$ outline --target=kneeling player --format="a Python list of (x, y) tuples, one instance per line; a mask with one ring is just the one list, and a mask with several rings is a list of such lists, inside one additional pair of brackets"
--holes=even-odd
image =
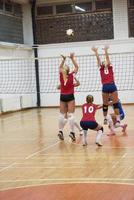
[(95, 118), (95, 114), (96, 110), (102, 108), (102, 106), (98, 106), (95, 104), (93, 104), (94, 99), (92, 95), (88, 95), (86, 98), (86, 103), (82, 105), (82, 108), (83, 116), (80, 122), (80, 126), (82, 127), (83, 131), (83, 144), (84, 146), (87, 145), (87, 133), (88, 129), (90, 129), (96, 131), (97, 131), (96, 139), (95, 142), (98, 146), (102, 146), (101, 140), (103, 133), (103, 127), (96, 122)]

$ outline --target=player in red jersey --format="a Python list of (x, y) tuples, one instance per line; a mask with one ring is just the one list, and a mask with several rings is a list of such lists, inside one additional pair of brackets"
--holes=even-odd
[(82, 105), (82, 110), (83, 116), (80, 122), (80, 126), (82, 127), (83, 131), (83, 144), (84, 146), (87, 145), (87, 139), (86, 141), (87, 135), (87, 130), (90, 129), (97, 131), (96, 139), (95, 143), (99, 146), (102, 146), (101, 140), (103, 133), (103, 127), (96, 122), (95, 118), (95, 114), (96, 110), (102, 108), (102, 106), (98, 106), (95, 104), (93, 104), (94, 99), (92, 95), (88, 95), (86, 98), (86, 103)]
[[(81, 128), (77, 122), (76, 121), (75, 119), (74, 123), (75, 127), (79, 130), (80, 134), (81, 137), (83, 134), (83, 132)], [(74, 81), (74, 87), (78, 87), (80, 84), (79, 80), (75, 77), (74, 78), (75, 83)], [(64, 115), (66, 119), (66, 123), (68, 118), (68, 113), (67, 112), (69, 111), (66, 110), (66, 113)], [(57, 89), (61, 89), (61, 85), (59, 84), (57, 87)], [(60, 136), (61, 136), (61, 135), (60, 134)]]
[(109, 95), (112, 99), (113, 101), (113, 104), (114, 112), (116, 116), (116, 123), (119, 124), (120, 122), (120, 116), (118, 106), (118, 95), (117, 88), (114, 81), (114, 77), (113, 68), (110, 62), (110, 60), (108, 52), (109, 47), (107, 46), (105, 46), (103, 50), (104, 50), (105, 54), (105, 62), (101, 62), (98, 52), (98, 48), (94, 47), (92, 47), (92, 50), (95, 54), (97, 61), (98, 66), (100, 70), (100, 73), (102, 85), (102, 90), (103, 106), (104, 124), (107, 124), (107, 115), (108, 109)]
[[(78, 70), (78, 66), (74, 53), (71, 53), (69, 57), (71, 60), (74, 66), (74, 69), (71, 71), (68, 65), (67, 67), (65, 64), (66, 57), (62, 55), (62, 61), (59, 68), (60, 80), (60, 108), (59, 127), (59, 131), (58, 136), (60, 140), (64, 140), (63, 129), (68, 119), (70, 127), (70, 133), (69, 135), (73, 142), (76, 140), (74, 131), (75, 123), (74, 113), (75, 111), (75, 102), (74, 91), (74, 87), (78, 86), (79, 84), (80, 83), (76, 81), (74, 84), (74, 75), (77, 74)], [(67, 113), (67, 117), (66, 119), (66, 115)]]

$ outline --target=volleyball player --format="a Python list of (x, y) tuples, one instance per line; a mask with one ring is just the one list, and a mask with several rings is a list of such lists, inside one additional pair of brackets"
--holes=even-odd
[[(74, 124), (77, 129), (79, 130), (80, 134), (81, 137), (83, 134), (83, 132), (81, 128), (77, 122), (75, 121), (77, 120), (74, 120)], [(74, 83), (74, 87), (78, 87), (80, 84), (79, 80), (75, 77), (74, 78), (75, 82)], [(66, 112), (64, 116), (65, 116), (66, 120), (67, 123), (68, 118), (68, 114), (66, 109)], [(57, 87), (57, 89), (61, 89), (61, 85), (59, 84)]]
[(95, 54), (97, 61), (98, 66), (100, 71), (101, 80), (102, 84), (102, 92), (103, 106), (104, 124), (107, 124), (107, 118), (108, 108), (108, 104), (109, 96), (111, 96), (113, 101), (113, 104), (114, 112), (116, 116), (116, 123), (119, 124), (120, 122), (120, 116), (118, 106), (118, 95), (117, 88), (115, 84), (114, 79), (113, 68), (110, 62), (110, 60), (108, 52), (109, 47), (107, 46), (105, 46), (103, 50), (104, 50), (105, 57), (105, 61), (101, 62), (98, 52), (98, 48), (94, 47), (92, 47), (92, 50)]
[(97, 133), (95, 142), (98, 146), (102, 146), (101, 139), (102, 139), (103, 131), (103, 127), (96, 122), (95, 118), (95, 114), (96, 110), (102, 108), (102, 106), (97, 106), (97, 105), (93, 103), (94, 99), (92, 95), (88, 95), (86, 98), (86, 103), (82, 105), (82, 111), (83, 115), (82, 118), (80, 122), (80, 126), (82, 127), (83, 131), (83, 144), (84, 146), (87, 145), (87, 133), (88, 129), (92, 129), (91, 130), (97, 131)]
[[(109, 126), (108, 126), (110, 130), (110, 134), (107, 135), (115, 135), (115, 128), (117, 128), (121, 127), (122, 129), (122, 131), (125, 135), (126, 132), (127, 124), (120, 124), (122, 123), (117, 124), (116, 121), (116, 115), (114, 113), (110, 113), (112, 114), (107, 115), (107, 118)], [(120, 116), (120, 120), (123, 120), (125, 118), (125, 114), (120, 100), (118, 100), (118, 105)], [(112, 99), (109, 104), (112, 105)]]
[[(74, 131), (75, 123), (74, 113), (75, 111), (75, 102), (74, 91), (74, 87), (77, 85), (74, 85), (74, 75), (77, 74), (78, 70), (78, 65), (76, 61), (75, 55), (74, 53), (70, 53), (69, 59), (70, 58), (73, 64), (74, 68), (71, 72), (70, 67), (65, 64), (66, 58), (66, 57), (62, 55), (62, 60), (59, 68), (60, 80), (60, 108), (59, 127), (59, 131), (58, 136), (60, 140), (64, 140), (63, 130), (68, 118), (70, 128), (70, 132), (69, 136), (71, 139), (73, 143), (76, 139)], [(67, 119), (66, 116), (66, 112), (67, 114)], [(78, 83), (79, 82), (75, 83), (78, 84)]]

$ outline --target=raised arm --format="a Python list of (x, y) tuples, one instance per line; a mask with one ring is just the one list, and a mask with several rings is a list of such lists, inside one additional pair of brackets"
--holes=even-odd
[(76, 61), (75, 54), (74, 53), (70, 53), (70, 59), (71, 59), (74, 66), (74, 70), (73, 70), (76, 74), (78, 71), (79, 67)]
[(110, 46), (105, 46), (103, 49), (105, 53), (106, 63), (106, 65), (110, 65), (110, 60), (108, 51), (109, 47)]
[(92, 50), (95, 54), (97, 60), (97, 64), (99, 68), (101, 64), (101, 62), (98, 52), (98, 48), (94, 47), (92, 47)]
[(63, 67), (65, 63), (66, 57), (62, 55), (61, 54), (62, 60), (59, 67), (59, 72), (63, 72)]

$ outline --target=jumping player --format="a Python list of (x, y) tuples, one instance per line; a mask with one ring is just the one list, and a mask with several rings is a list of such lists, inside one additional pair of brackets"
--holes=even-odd
[[(74, 120), (74, 124), (77, 129), (79, 130), (80, 134), (81, 137), (83, 134), (83, 132), (81, 128), (77, 122), (75, 121), (77, 120)], [(78, 87), (80, 84), (79, 80), (75, 77), (74, 78), (75, 82), (74, 83), (74, 87)], [(67, 109), (65, 115), (66, 121), (67, 123), (68, 117)], [(57, 87), (57, 89), (61, 89), (61, 85), (59, 84)]]
[(103, 127), (96, 122), (95, 118), (95, 114), (96, 110), (102, 108), (102, 106), (97, 106), (97, 105), (93, 103), (94, 99), (92, 95), (88, 95), (86, 98), (86, 103), (82, 105), (82, 110), (83, 116), (80, 122), (80, 126), (82, 127), (83, 131), (83, 144), (84, 146), (87, 145), (87, 133), (88, 129), (90, 129), (96, 131), (97, 131), (96, 139), (95, 142), (98, 146), (102, 146), (101, 140), (103, 133)]
[(110, 60), (108, 52), (109, 47), (107, 46), (105, 46), (103, 50), (104, 50), (105, 56), (105, 61), (103, 62), (101, 62), (98, 52), (98, 48), (94, 47), (92, 47), (92, 50), (95, 54), (97, 61), (98, 66), (100, 71), (101, 80), (102, 84), (102, 92), (103, 106), (104, 124), (107, 124), (107, 120), (108, 104), (109, 96), (111, 96), (113, 100), (113, 105), (114, 111), (116, 118), (116, 123), (119, 124), (120, 122), (120, 116), (118, 107), (118, 95), (117, 88), (115, 84), (114, 79), (113, 68), (110, 62)]
[[(116, 115), (113, 113), (112, 113), (108, 115), (107, 114), (108, 126), (110, 130), (110, 134), (107, 135), (115, 135), (115, 128), (117, 128), (121, 127), (122, 129), (122, 131), (125, 135), (126, 132), (127, 124), (120, 124), (122, 123), (117, 124), (116, 121)], [(121, 102), (122, 101), (118, 100), (118, 105), (120, 116), (120, 120), (123, 120), (125, 118), (125, 114), (123, 109), (122, 106)], [(112, 105), (112, 101), (110, 101), (110, 105)]]
[[(59, 131), (58, 136), (60, 140), (64, 140), (63, 129), (68, 119), (70, 127), (70, 132), (69, 136), (73, 142), (76, 140), (74, 131), (75, 123), (74, 113), (75, 111), (75, 102), (74, 91), (74, 87), (76, 86), (74, 83), (74, 75), (77, 74), (78, 70), (78, 66), (74, 53), (70, 53), (69, 59), (70, 58), (74, 66), (74, 69), (71, 71), (69, 67), (70, 66), (65, 65), (65, 63), (66, 57), (62, 55), (62, 60), (59, 68), (60, 82), (60, 108), (59, 127)], [(67, 117), (66, 119), (66, 115), (67, 113)], [(78, 84), (78, 83), (79, 82), (75, 83)]]

